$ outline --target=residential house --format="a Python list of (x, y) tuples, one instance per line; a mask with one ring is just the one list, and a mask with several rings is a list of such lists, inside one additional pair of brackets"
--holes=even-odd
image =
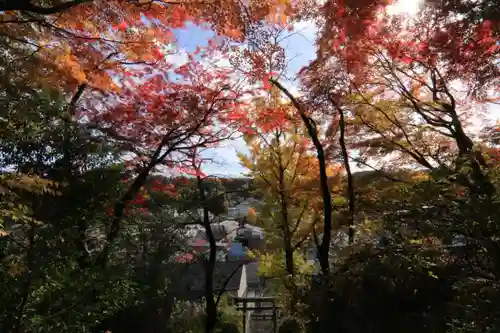
[[(227, 293), (233, 297), (257, 297), (263, 295), (264, 283), (258, 275), (258, 263), (246, 260), (238, 261), (217, 261), (214, 270), (214, 293), (219, 294)], [(182, 279), (177, 279), (171, 282), (171, 290), (175, 291), (177, 297), (194, 301), (204, 297), (205, 279), (205, 263), (202, 259), (194, 261), (181, 263), (180, 262), (170, 263), (170, 267), (176, 276), (182, 276)]]

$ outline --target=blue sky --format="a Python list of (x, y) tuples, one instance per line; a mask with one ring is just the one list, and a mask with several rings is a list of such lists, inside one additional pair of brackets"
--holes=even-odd
[[(294, 25), (296, 33), (292, 35), (284, 41), (282, 46), (285, 48), (287, 59), (294, 59), (288, 64), (287, 77), (293, 77), (304, 66), (310, 61), (314, 59), (315, 53), (315, 48), (314, 41), (316, 34), (314, 26), (306, 23)], [(224, 143), (222, 147), (211, 149), (203, 154), (207, 157), (211, 157), (216, 163), (208, 164), (204, 167), (204, 172), (210, 175), (217, 176), (230, 176), (228, 177), (241, 176), (246, 170), (240, 164), (237, 156), (237, 152), (247, 152), (245, 144), (242, 139), (236, 139), (228, 142)], [(202, 46), (206, 45), (209, 39), (214, 36), (213, 32), (209, 30), (200, 28), (189, 23), (186, 28), (176, 30), (175, 34), (177, 38), (179, 48), (191, 52), (195, 50), (197, 46)], [(291, 81), (288, 86), (294, 86)]]

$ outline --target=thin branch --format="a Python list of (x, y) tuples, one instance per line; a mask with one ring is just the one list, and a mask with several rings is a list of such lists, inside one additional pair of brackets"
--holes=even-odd
[(349, 221), (348, 226), (349, 230), (348, 234), (349, 240), (349, 244), (353, 244), (354, 240), (354, 235), (355, 201), (354, 186), (354, 182), (349, 162), (349, 158), (345, 141), (346, 124), (343, 110), (337, 102), (329, 95), (328, 97), (330, 101), (338, 111), (340, 115), (339, 125), (340, 129), (340, 133), (339, 142), (341, 149), (344, 165), (347, 175), (348, 186), (347, 189), (349, 201)]
[(0, 11), (13, 11), (30, 12), (45, 15), (49, 15), (58, 13), (66, 11), (74, 7), (84, 3), (92, 2), (94, 0), (77, 0), (65, 2), (59, 4), (51, 7), (43, 7), (35, 5), (29, 0), (0, 0)]
[(240, 263), (226, 279), (223, 284), (221, 288), (220, 288), (216, 298), (215, 305), (216, 306), (218, 306), (222, 296), (226, 290), (228, 285), (230, 281), (242, 266), (245, 265), (245, 262), (241, 263)]

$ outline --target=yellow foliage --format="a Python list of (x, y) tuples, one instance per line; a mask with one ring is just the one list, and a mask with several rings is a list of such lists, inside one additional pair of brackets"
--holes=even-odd
[(417, 172), (412, 176), (412, 180), (417, 181), (423, 181), (428, 180), (430, 179), (430, 175), (428, 173), (422, 172)]
[(247, 221), (251, 223), (255, 223), (257, 220), (257, 214), (254, 208), (250, 207), (248, 209), (247, 217)]
[(247, 256), (251, 259), (256, 259), (258, 255), (255, 250), (248, 250), (247, 252)]
[[(321, 221), (317, 217), (323, 206), (319, 180), (319, 166), (317, 157), (306, 149), (302, 149), (306, 136), (301, 127), (262, 135), (254, 137), (248, 144), (252, 147), (247, 155), (242, 154), (238, 155), (243, 166), (248, 169), (255, 182), (256, 189), (263, 195), (263, 201), (258, 212), (259, 222), (269, 235), (270, 244), (276, 242), (282, 244), (283, 230), (289, 229), (292, 234), (292, 244), (298, 242), (302, 239), (309, 237), (316, 223)], [(341, 174), (341, 165), (335, 164), (327, 166), (327, 173), (330, 186), (334, 186), (340, 182), (340, 177), (335, 177)], [(252, 208), (247, 215), (253, 220), (257, 213)]]
[(248, 169), (252, 169), (252, 162), (249, 158), (249, 157), (242, 153), (238, 152), (237, 154), (240, 161), (243, 166)]
[[(34, 175), (30, 175), (21, 173), (8, 173), (0, 176), (0, 192), (2, 195), (2, 200), (0, 203), (0, 216), (9, 217), (17, 223), (25, 223), (40, 224), (40, 222), (32, 218), (32, 213), (29, 207), (19, 203), (19, 193), (25, 191), (27, 192), (54, 195), (58, 195), (61, 193), (57, 191), (58, 184), (48, 180), (43, 179)], [(4, 235), (7, 231), (0, 229), (0, 235)], [(0, 227), (3, 227), (3, 219), (0, 218)]]
[(55, 182), (41, 178), (37, 176), (20, 173), (11, 173), (9, 174), (4, 174), (0, 180), (0, 184), (5, 184), (6, 187), (10, 189), (21, 189), (33, 192), (44, 192), (58, 194), (51, 189), (57, 185)]

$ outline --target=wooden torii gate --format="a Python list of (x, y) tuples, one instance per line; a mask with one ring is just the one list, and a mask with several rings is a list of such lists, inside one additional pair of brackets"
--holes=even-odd
[(272, 320), (273, 326), (273, 333), (277, 333), (277, 320), (278, 312), (277, 314), (278, 307), (276, 301), (274, 297), (233, 297), (237, 310), (242, 312), (243, 328), (243, 333), (246, 333), (247, 311), (259, 311), (272, 310), (272, 314), (266, 313), (260, 314), (258, 313), (250, 315), (255, 319), (262, 320)]

